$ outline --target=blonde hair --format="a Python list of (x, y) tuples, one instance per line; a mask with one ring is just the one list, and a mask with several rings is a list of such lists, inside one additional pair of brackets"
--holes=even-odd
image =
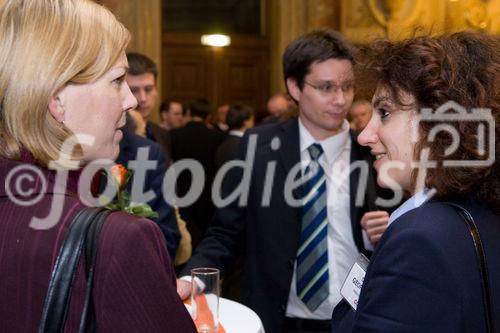
[[(71, 131), (57, 121), (48, 111), (48, 105), (51, 98), (67, 84), (82, 84), (95, 81), (110, 69), (124, 51), (130, 39), (130, 33), (107, 9), (89, 0), (4, 0), (0, 6), (0, 139), (0, 158), (18, 159), (22, 149), (26, 149), (43, 165), (47, 165), (49, 161), (58, 159), (62, 143), (72, 135)], [(74, 152), (77, 159), (81, 159), (81, 147), (77, 146)]]

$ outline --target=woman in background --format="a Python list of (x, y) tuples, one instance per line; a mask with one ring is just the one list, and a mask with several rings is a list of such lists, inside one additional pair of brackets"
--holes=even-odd
[[(122, 135), (120, 129), (125, 123), (125, 112), (137, 106), (125, 80), (128, 66), (124, 52), (129, 40), (129, 33), (108, 10), (89, 0), (5, 0), (0, 6), (0, 178), (6, 182), (0, 189), (0, 332), (33, 332), (38, 330), (51, 273), (61, 245), (73, 219), (84, 207), (78, 195), (79, 170), (71, 171), (65, 185), (56, 184), (57, 175), (75, 162), (82, 167), (98, 159), (114, 160), (117, 156)], [(174, 272), (159, 227), (149, 220), (137, 218), (122, 212), (112, 212), (107, 219), (100, 233), (94, 279), (93, 298), (97, 331), (106, 332), (196, 332), (191, 318), (176, 293)], [(73, 287), (71, 302), (65, 328), (67, 332), (77, 331), (85, 293), (85, 272), (81, 261)], [(74, 149), (64, 150), (63, 143), (75, 144)], [(54, 216), (55, 222), (35, 220)], [(90, 141), (78, 143), (76, 136)], [(61, 158), (66, 154), (72, 158)]]
[[(332, 332), (487, 332), (487, 323), (478, 260), (471, 234), (455, 205), (460, 205), (470, 213), (478, 228), (485, 253), (489, 282), (487, 294), (492, 304), (491, 314), (498, 328), (500, 323), (500, 179), (500, 41), (494, 37), (466, 32), (434, 38), (426, 37), (397, 42), (381, 41), (372, 46), (368, 68), (379, 82), (373, 100), (374, 113), (366, 128), (359, 134), (358, 142), (369, 147), (376, 158), (374, 165), (379, 172), (378, 183), (384, 187), (397, 185), (412, 197), (391, 215), (388, 227), (377, 246), (367, 270), (356, 311), (351, 311), (344, 301), (334, 310)], [(461, 111), (471, 113), (473, 108), (491, 108), (492, 117), (470, 122), (460, 115)], [(423, 108), (430, 108), (434, 113), (443, 111), (452, 118), (442, 117), (430, 120), (424, 114)], [(486, 125), (487, 132), (483, 141), (477, 131), (481, 121), (495, 125), (493, 130)], [(455, 138), (447, 131), (432, 132), (440, 125), (447, 125), (459, 135)], [(414, 161), (423, 163), (429, 161), (427, 170), (415, 168)], [(445, 163), (451, 159), (466, 163), (450, 166)], [(484, 154), (477, 148), (486, 143)]]

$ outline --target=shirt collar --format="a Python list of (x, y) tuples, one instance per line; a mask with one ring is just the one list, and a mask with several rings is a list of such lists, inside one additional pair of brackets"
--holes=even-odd
[(389, 217), (388, 226), (404, 214), (410, 211), (419, 207), (429, 200), (435, 194), (435, 190), (423, 189), (415, 194), (407, 200), (391, 214), (390, 219)]
[(308, 147), (314, 143), (319, 143), (323, 149), (324, 153), (324, 157), (327, 163), (330, 164), (337, 159), (340, 154), (343, 150), (350, 143), (349, 139), (350, 135), (349, 128), (350, 130), (349, 124), (345, 119), (340, 132), (324, 140), (320, 141), (314, 139), (313, 137), (303, 124), (300, 118), (298, 119), (299, 124), (300, 146), (301, 155)]
[(239, 137), (243, 137), (244, 133), (243, 131), (237, 130), (232, 130), (228, 132), (229, 135), (233, 135)]

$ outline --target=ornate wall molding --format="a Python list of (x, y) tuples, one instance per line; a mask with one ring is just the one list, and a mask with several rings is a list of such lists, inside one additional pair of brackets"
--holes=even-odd
[(341, 26), (341, 30), (348, 38), (357, 43), (366, 43), (374, 39), (383, 37), (396, 40), (420, 34), (439, 33), (444, 31), (445, 23), (445, 18), (446, 0), (435, 1), (415, 0), (342, 0)]
[(288, 43), (303, 33), (316, 29), (330, 27), (328, 28), (340, 29), (340, 24), (339, 19), (340, 15), (339, 10), (339, 0), (269, 0), (267, 3), (267, 24), (271, 50), (270, 89), (271, 94), (285, 91), (285, 87), (283, 81), (281, 58), (284, 50)]
[(447, 14), (447, 27), (448, 31), (456, 31), (468, 29), (498, 34), (500, 33), (500, 0), (461, 0), (459, 1), (452, 1), (448, 2), (446, 10)]

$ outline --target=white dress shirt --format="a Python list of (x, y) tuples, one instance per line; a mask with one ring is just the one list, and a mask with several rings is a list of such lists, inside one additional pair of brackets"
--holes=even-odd
[(350, 182), (349, 182), (351, 142), (348, 122), (344, 121), (341, 132), (323, 141), (316, 141), (299, 120), (299, 127), (302, 173), (312, 160), (307, 149), (312, 143), (319, 143), (324, 152), (318, 160), (326, 175), (328, 232), (327, 240), (328, 252), (329, 286), (329, 297), (312, 313), (296, 295), (296, 262), (294, 269), (286, 313), (286, 317), (293, 317), (322, 320), (331, 319), (333, 309), (341, 299), (340, 289), (352, 265), (355, 261), (359, 253), (354, 241), (350, 215)]

